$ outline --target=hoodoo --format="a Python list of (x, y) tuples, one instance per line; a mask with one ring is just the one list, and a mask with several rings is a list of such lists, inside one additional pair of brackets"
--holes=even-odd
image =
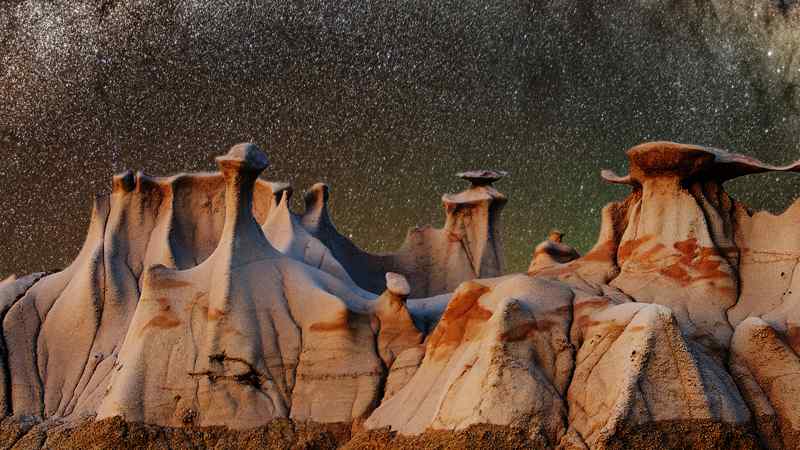
[(727, 350), (733, 329), (727, 319), (727, 311), (735, 306), (739, 297), (739, 271), (740, 250), (734, 234), (737, 229), (736, 210), (745, 211), (744, 207), (729, 197), (722, 187), (722, 182), (741, 175), (771, 170), (793, 170), (797, 167), (778, 168), (768, 166), (754, 160), (719, 150), (657, 141), (629, 149), (630, 175), (621, 178), (607, 171), (603, 177), (612, 182), (631, 184), (634, 189), (628, 210), (625, 230), (618, 245), (617, 258), (620, 273), (611, 283), (640, 302), (657, 303), (669, 307), (676, 315), (685, 335), (702, 344), (715, 354)]
[(504, 260), (501, 233), (500, 215), (507, 198), (493, 187), (493, 183), (506, 176), (506, 172), (486, 170), (462, 172), (457, 175), (473, 184), (470, 188), (457, 194), (444, 194), (442, 200), (446, 215), (445, 225), (441, 230), (429, 226), (413, 228), (409, 231), (404, 243), (397, 252), (386, 254), (372, 254), (363, 251), (336, 230), (328, 214), (327, 203), (330, 195), (328, 186), (320, 183), (313, 186), (305, 196), (306, 210), (301, 219), (303, 224), (310, 233), (328, 247), (359, 286), (377, 294), (385, 288), (383, 274), (390, 271), (402, 274), (411, 282), (411, 298), (419, 298), (452, 292), (461, 282), (480, 277), (490, 277), (502, 274), (504, 270)]
[(571, 246), (563, 242), (564, 233), (558, 230), (551, 230), (546, 240), (537, 245), (534, 251), (533, 257), (528, 269), (528, 274), (533, 275), (549, 267), (565, 264), (576, 259), (581, 255)]
[(378, 255), (362, 251), (336, 230), (328, 213), (329, 187), (317, 183), (306, 193), (306, 211), (300, 215), (290, 210), (291, 186), (258, 178), (268, 166), (267, 156), (254, 144), (239, 144), (217, 159), (219, 172), (158, 178), (129, 172), (114, 178), (112, 194), (96, 199), (85, 244), (74, 262), (62, 272), (9, 278), (0, 282), (0, 403), (6, 416), (0, 427), (0, 437), (21, 448), (83, 447), (100, 435), (104, 446), (253, 446), (358, 448), (476, 446), (577, 449), (636, 448), (800, 448), (800, 273), (800, 200), (779, 215), (751, 211), (724, 191), (723, 182), (739, 176), (768, 171), (800, 172), (800, 163), (779, 167), (718, 149), (655, 141), (628, 150), (629, 175), (602, 172), (606, 181), (631, 185), (630, 196), (603, 208), (598, 243), (582, 257), (555, 233), (537, 248), (528, 274), (504, 274), (500, 213), (507, 199), (491, 185), (505, 173), (479, 170), (460, 174), (472, 187), (442, 198), (447, 219), (442, 229), (413, 229), (398, 253)]

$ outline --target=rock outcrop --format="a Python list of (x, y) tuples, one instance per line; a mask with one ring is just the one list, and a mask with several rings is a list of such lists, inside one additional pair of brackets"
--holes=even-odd
[[(380, 398), (383, 376), (396, 354), (421, 340), (410, 319), (403, 323), (407, 328), (395, 329), (409, 289), (391, 287), (379, 298), (355, 286), (332, 258), (325, 264), (326, 249), (289, 218), (289, 229), (274, 225), (286, 219), (285, 196), (276, 204), (273, 186), (256, 178), (267, 165), (266, 157), (253, 145), (239, 145), (218, 160), (222, 173), (157, 179), (131, 173), (115, 178), (112, 196), (98, 198), (85, 246), (70, 268), (42, 279), (26, 290), (27, 278), (3, 284), (4, 317), (3, 336), (8, 350), (3, 362), (10, 379), (3, 379), (3, 400), (8, 412), (23, 416), (56, 417), (120, 416), (128, 420), (175, 426), (191, 424), (254, 427), (280, 417), (321, 422), (348, 421), (366, 415)], [(258, 221), (268, 230), (278, 229), (272, 240), (286, 244), (287, 257), (270, 244)], [(329, 391), (329, 399), (318, 395)]]
[(306, 210), (301, 220), (304, 227), (330, 249), (334, 256), (343, 266), (358, 285), (374, 293), (380, 293), (385, 287), (383, 276), (386, 272), (394, 272), (405, 275), (411, 285), (411, 297), (420, 298), (452, 292), (461, 282), (476, 278), (497, 276), (504, 272), (504, 263), (500, 217), (507, 198), (493, 187), (492, 183), (504, 177), (507, 173), (492, 171), (471, 171), (457, 174), (462, 178), (472, 183), (470, 188), (457, 194), (446, 194), (441, 198), (447, 215), (443, 229), (436, 229), (430, 226), (413, 228), (409, 231), (404, 243), (397, 252), (388, 254), (371, 254), (360, 249), (347, 238), (337, 231), (328, 213), (329, 188), (323, 184), (316, 184), (305, 194)]
[(430, 428), (437, 429), (462, 430), (477, 424), (517, 425), (525, 427), (543, 443), (556, 444), (565, 432), (567, 410), (563, 400), (573, 368), (573, 349), (569, 342), (572, 291), (561, 284), (520, 275), (496, 279), (464, 282), (454, 293), (435, 329), (426, 340), (424, 358), (413, 376), (398, 393), (383, 402), (365, 423), (369, 428), (388, 426), (405, 434), (419, 434)]
[[(582, 258), (537, 272), (535, 276), (559, 279), (586, 293), (576, 297), (572, 343), (578, 347), (575, 372), (569, 392), (571, 428), (592, 448), (616, 444), (633, 429), (646, 429), (648, 424), (670, 424), (660, 434), (687, 433), (684, 423), (691, 422), (736, 439), (757, 428), (752, 445), (769, 445), (776, 440), (775, 429), (764, 428), (781, 422), (748, 368), (747, 357), (780, 358), (781, 350), (766, 351), (763, 340), (759, 351), (743, 335), (753, 334), (755, 317), (742, 321), (744, 317), (765, 314), (772, 304), (778, 330), (786, 330), (786, 314), (781, 315), (777, 308), (790, 290), (788, 281), (767, 287), (770, 283), (787, 277), (787, 261), (779, 257), (755, 262), (752, 258), (771, 254), (770, 246), (786, 249), (790, 255), (794, 240), (790, 231), (768, 240), (752, 231), (775, 217), (763, 212), (754, 215), (723, 191), (722, 182), (738, 176), (768, 171), (798, 171), (800, 164), (776, 168), (746, 157), (714, 149), (658, 141), (629, 149), (630, 175), (622, 177), (606, 171), (602, 174), (607, 181), (632, 185), (633, 191), (625, 201), (608, 205), (603, 211), (603, 224), (597, 245)], [(770, 297), (752, 299), (761, 284)], [(790, 449), (800, 444), (791, 438), (782, 442)], [(787, 227), (795, 205), (784, 214)], [(736, 348), (751, 345), (746, 351)]]
[(365, 253), (336, 231), (327, 212), (328, 187), (317, 183), (306, 196), (306, 213), (296, 214), (289, 209), (290, 186), (258, 179), (269, 161), (254, 144), (239, 144), (217, 160), (221, 172), (160, 178), (128, 173), (115, 177), (111, 196), (97, 198), (84, 248), (70, 267), (53, 275), (41, 273), (0, 281), (0, 403), (6, 416), (0, 434), (24, 447), (69, 445), (95, 432), (117, 439), (108, 427), (135, 430), (147, 443), (221, 441), (243, 437), (277, 446), (409, 446), (483, 445), (544, 448), (800, 448), (800, 275), (796, 271), (800, 255), (800, 201), (781, 214), (754, 213), (723, 191), (725, 180), (764, 171), (800, 171), (800, 163), (779, 168), (717, 149), (656, 141), (629, 149), (630, 175), (602, 174), (606, 180), (632, 186), (627, 199), (605, 206), (597, 245), (582, 256), (555, 236), (538, 246), (528, 274), (503, 274), (499, 213), (507, 199), (491, 186), (503, 173), (487, 171), (461, 173), (473, 185), (468, 191), (443, 197), (447, 218), (444, 228), (415, 230), (398, 253), (383, 255)]
[(563, 233), (557, 230), (552, 230), (549, 234), (548, 239), (538, 244), (534, 250), (533, 257), (528, 269), (528, 274), (533, 275), (547, 268), (565, 264), (576, 259), (581, 255), (571, 246), (563, 242)]

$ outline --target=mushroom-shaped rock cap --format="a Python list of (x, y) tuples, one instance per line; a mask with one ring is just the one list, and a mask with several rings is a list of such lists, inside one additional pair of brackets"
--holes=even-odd
[(276, 197), (276, 199), (280, 199), (285, 191), (290, 199), (293, 194), (294, 190), (290, 183), (286, 182), (276, 181), (274, 182), (268, 182), (269, 185), (273, 193)]
[(124, 172), (114, 175), (112, 179), (112, 192), (129, 192), (133, 191), (136, 186), (136, 177), (132, 171), (128, 170)]
[(764, 163), (754, 158), (714, 148), (663, 141), (639, 144), (626, 152), (630, 166), (630, 175), (620, 176), (609, 170), (604, 170), (601, 175), (606, 181), (623, 184), (639, 184), (648, 178), (663, 176), (682, 178), (699, 177), (723, 181), (749, 174), (776, 171), (800, 171), (800, 161), (784, 166), (775, 166)]
[(269, 162), (267, 156), (258, 146), (252, 143), (241, 143), (233, 146), (226, 155), (217, 157), (216, 160), (219, 164), (233, 163), (238, 165), (243, 169), (247, 169), (255, 171), (262, 171), (269, 166)]
[(410, 293), (410, 286), (406, 278), (402, 275), (397, 273), (391, 272), (387, 272), (385, 277), (386, 279), (387, 290), (393, 294), (402, 297), (408, 296)]
[(488, 170), (474, 170), (457, 173), (457, 176), (472, 183), (473, 186), (484, 186), (489, 185), (499, 180), (508, 175), (508, 173), (504, 171)]
[(473, 203), (484, 201), (490, 201), (494, 200), (505, 201), (506, 197), (490, 185), (494, 182), (506, 176), (507, 172), (503, 171), (487, 170), (474, 170), (456, 174), (461, 178), (470, 181), (472, 184), (471, 188), (456, 194), (443, 194), (442, 199), (445, 205), (449, 205)]
[(307, 205), (321, 201), (324, 203), (327, 203), (329, 199), (329, 186), (326, 184), (321, 182), (317, 182), (308, 189), (304, 195), (305, 201)]

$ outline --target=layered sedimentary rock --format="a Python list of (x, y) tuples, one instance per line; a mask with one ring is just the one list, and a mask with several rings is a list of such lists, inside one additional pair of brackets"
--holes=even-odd
[(217, 159), (221, 172), (160, 178), (128, 173), (115, 177), (111, 196), (97, 198), (85, 245), (71, 266), (57, 274), (40, 274), (0, 281), (1, 347), (0, 404), (8, 418), (0, 432), (29, 437), (32, 447), (60, 445), (109, 427), (134, 427), (142, 437), (159, 427), (172, 437), (181, 429), (186, 439), (235, 439), (262, 428), (274, 445), (297, 446), (310, 430), (327, 430), (310, 445), (384, 446), (471, 444), (548, 448), (800, 448), (800, 336), (799, 201), (782, 214), (754, 213), (724, 192), (723, 182), (738, 176), (767, 171), (800, 171), (800, 163), (779, 168), (721, 150), (657, 141), (629, 149), (630, 175), (602, 174), (608, 181), (632, 186), (628, 198), (605, 206), (597, 245), (581, 257), (555, 235), (538, 247), (528, 274), (503, 274), (499, 213), (507, 199), (490, 185), (503, 174), (486, 170), (461, 174), (473, 184), (466, 192), (443, 197), (447, 218), (444, 228), (413, 231), (401, 251), (384, 256), (365, 253), (337, 232), (327, 211), (328, 188), (318, 183), (307, 192), (305, 213), (290, 210), (291, 187), (257, 178), (269, 163), (257, 146), (242, 143)]

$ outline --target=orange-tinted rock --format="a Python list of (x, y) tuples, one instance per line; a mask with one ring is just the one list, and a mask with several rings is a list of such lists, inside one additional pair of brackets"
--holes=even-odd
[(417, 434), (427, 429), (460, 430), (474, 424), (523, 425), (545, 442), (556, 445), (565, 431), (566, 410), (563, 398), (572, 371), (573, 349), (569, 342), (572, 291), (559, 283), (518, 275), (495, 279), (465, 282), (456, 290), (434, 331), (427, 339), (424, 359), (406, 384), (383, 402), (366, 422), (367, 428), (381, 428), (387, 426), (404, 434)]

